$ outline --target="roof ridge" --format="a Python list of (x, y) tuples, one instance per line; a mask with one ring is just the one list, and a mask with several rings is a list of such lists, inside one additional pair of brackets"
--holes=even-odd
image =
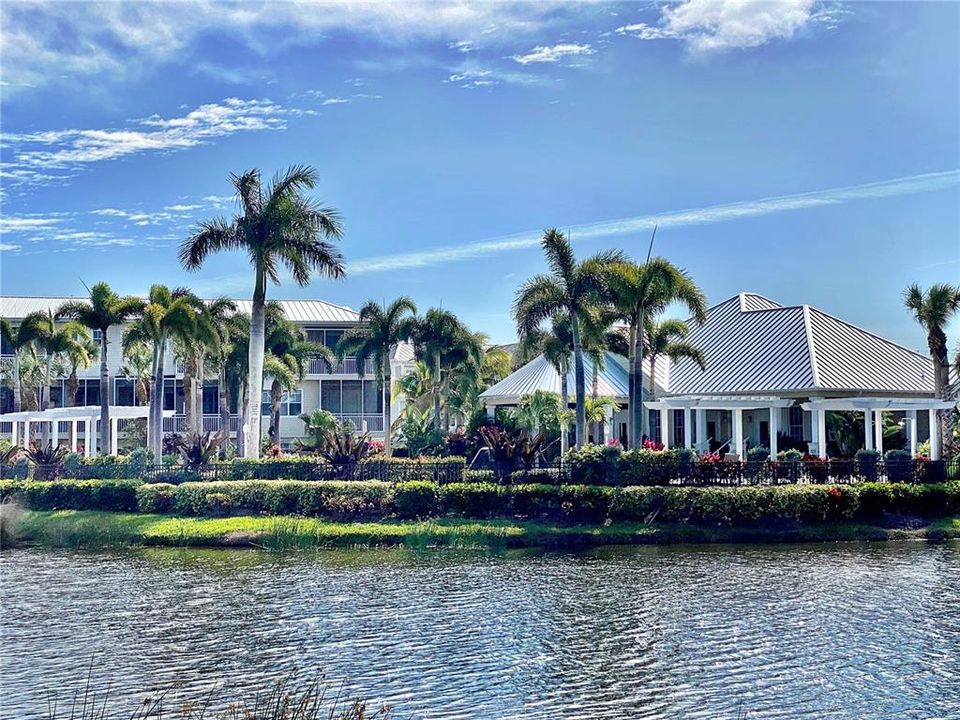
[(805, 304), (802, 307), (805, 333), (814, 387), (821, 387), (820, 377), (815, 346), (810, 318), (810, 306)]
[(853, 329), (863, 333), (881, 341), (886, 344), (900, 349), (910, 353), (924, 360), (932, 361), (931, 357), (880, 335), (872, 331), (862, 327), (814, 307), (806, 306), (810, 310)]

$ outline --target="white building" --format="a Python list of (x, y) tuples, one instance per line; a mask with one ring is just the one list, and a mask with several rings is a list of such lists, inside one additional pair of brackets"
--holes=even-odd
[[(331, 369), (319, 358), (311, 361), (305, 378), (296, 392), (285, 394), (281, 407), (280, 437), (283, 444), (305, 435), (300, 415), (319, 409), (328, 410), (342, 420), (349, 420), (360, 430), (366, 429), (372, 437), (384, 437), (384, 418), (382, 396), (376, 385), (372, 367), (368, 365), (362, 379), (358, 376), (356, 359), (348, 357)], [(359, 324), (359, 315), (352, 309), (317, 300), (280, 300), (286, 317), (303, 328), (310, 339), (333, 348), (344, 331)], [(134, 389), (134, 380), (125, 374), (121, 346), (123, 326), (111, 327), (108, 334), (108, 362), (112, 395), (111, 404), (115, 406), (136, 406), (138, 401)], [(164, 432), (180, 432), (184, 426), (183, 368), (174, 357), (171, 344), (165, 359), (166, 374), (163, 392), (165, 416)], [(0, 315), (15, 324), (33, 312), (55, 311), (62, 303), (76, 298), (56, 297), (0, 297)], [(80, 384), (72, 406), (98, 406), (100, 402), (99, 363), (99, 358), (90, 367), (79, 371)], [(220, 430), (218, 383), (216, 379), (205, 379), (203, 389), (202, 426), (204, 430)], [(8, 386), (0, 389), (0, 436), (11, 437), (14, 423), (3, 420), (3, 415), (13, 410), (13, 392)], [(408, 371), (413, 358), (412, 347), (402, 345), (393, 352), (392, 369), (395, 378)], [(51, 395), (54, 407), (63, 407), (67, 381), (61, 377)], [(262, 428), (265, 434), (268, 426), (269, 393), (264, 392)], [(251, 300), (236, 300), (240, 312), (250, 312)], [(230, 413), (231, 432), (236, 431), (237, 415), (235, 406)], [(5, 346), (0, 349), (4, 359), (9, 359), (9, 349)]]
[[(937, 423), (936, 410), (956, 404), (935, 400), (932, 359), (809, 306), (783, 306), (756, 294), (742, 293), (708, 309), (706, 323), (698, 327), (692, 324), (688, 341), (703, 352), (707, 366), (704, 372), (690, 359), (672, 363), (666, 358), (658, 358), (656, 399), (648, 398), (650, 436), (670, 446), (717, 448), (743, 458), (748, 447), (766, 446), (776, 453), (779, 438), (805, 445), (811, 454), (826, 457), (830, 449), (826, 413), (843, 410), (863, 413), (865, 427), (863, 447), (880, 448), (882, 440), (881, 412), (892, 411), (902, 423), (911, 449), (929, 437), (932, 457), (939, 457), (938, 434), (929, 430)], [(538, 389), (559, 392), (558, 373), (541, 357), (532, 361), (481, 395), (488, 408), (516, 404), (520, 396)], [(627, 402), (627, 368), (625, 359), (608, 353), (599, 394), (613, 396), (625, 409)], [(626, 414), (620, 411), (608, 419), (613, 437), (626, 438)], [(585, 358), (588, 393), (592, 373), (589, 358)], [(574, 393), (573, 369), (567, 378), (571, 401)]]

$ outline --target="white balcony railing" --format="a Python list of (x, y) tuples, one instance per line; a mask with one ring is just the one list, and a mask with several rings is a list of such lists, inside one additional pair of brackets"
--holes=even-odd
[[(309, 374), (338, 374), (357, 375), (358, 365), (356, 358), (352, 357), (347, 357), (342, 361), (335, 363), (332, 368), (320, 357), (311, 358), (308, 370)], [(374, 365), (372, 361), (367, 360), (364, 366), (364, 374), (369, 377), (372, 377), (374, 370)]]
[[(186, 431), (186, 418), (182, 415), (176, 415), (172, 417), (165, 417), (163, 420), (163, 429), (165, 433), (181, 433)], [(204, 414), (201, 419), (201, 427), (203, 432), (218, 432), (221, 428), (221, 419), (219, 415), (212, 415)], [(228, 432), (236, 432), (238, 426), (239, 420), (237, 415), (229, 415), (229, 423)]]

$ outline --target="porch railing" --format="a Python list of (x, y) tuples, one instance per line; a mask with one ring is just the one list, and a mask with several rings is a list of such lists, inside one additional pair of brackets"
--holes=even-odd
[[(323, 358), (315, 357), (310, 359), (308, 370), (308, 374), (337, 374), (358, 375), (358, 365), (357, 359), (353, 357), (347, 357), (336, 363), (331, 368)], [(364, 375), (372, 377), (374, 370), (374, 366), (371, 360), (367, 360), (364, 366)]]

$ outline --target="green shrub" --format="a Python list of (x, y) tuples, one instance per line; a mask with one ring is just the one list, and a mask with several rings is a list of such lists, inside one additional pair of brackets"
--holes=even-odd
[(883, 458), (888, 481), (893, 482), (903, 482), (911, 479), (913, 472), (913, 457), (909, 451), (901, 449), (891, 449), (884, 454)]
[(508, 497), (509, 493), (508, 489), (495, 483), (484, 482), (447, 483), (439, 487), (439, 501), (443, 512), (472, 517), (489, 517), (503, 512), (504, 506), (504, 497)]
[(116, 480), (60, 480), (56, 481), (24, 481), (9, 492), (19, 498), (28, 508), (36, 510), (95, 510), (133, 512), (137, 510), (137, 490), (140, 481)]
[(562, 457), (562, 463), (568, 470), (570, 480), (575, 483), (592, 484), (601, 484), (608, 483), (613, 484), (618, 483), (620, 459), (622, 452), (619, 446), (613, 446), (586, 444), (579, 448), (571, 448)]
[(855, 454), (855, 459), (857, 466), (857, 470), (861, 477), (870, 480), (876, 480), (878, 471), (877, 466), (880, 459), (880, 454), (877, 450), (865, 449), (859, 449)]
[(746, 456), (747, 461), (761, 462), (766, 461), (770, 458), (770, 448), (763, 446), (748, 449)]
[(397, 483), (394, 489), (394, 503), (397, 514), (402, 517), (409, 518), (436, 515), (440, 509), (438, 485), (431, 482), (419, 480)]
[(784, 450), (777, 453), (777, 460), (784, 462), (796, 462), (803, 459), (803, 453), (794, 448)]
[(161, 483), (140, 484), (136, 493), (138, 511), (142, 513), (154, 513), (167, 514), (173, 512), (177, 485)]

